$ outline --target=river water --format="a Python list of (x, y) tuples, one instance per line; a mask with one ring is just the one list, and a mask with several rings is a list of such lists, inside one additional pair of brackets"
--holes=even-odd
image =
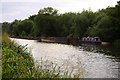
[(58, 66), (62, 66), (62, 69), (74, 73), (72, 74), (76, 74), (80, 73), (80, 77), (83, 78), (117, 78), (119, 77), (119, 73), (120, 55), (120, 50), (118, 48), (108, 45), (104, 45), (86, 44), (80, 44), (76, 46), (63, 44), (53, 43), (48, 43), (38, 42), (34, 40), (30, 40), (20, 39), (11, 38), (11, 40), (13, 40), (20, 45), (25, 45), (27, 44), (28, 51), (30, 52), (34, 59), (37, 63), (41, 63), (40, 62), (42, 58), (45, 62), (46, 61), (47, 66), (49, 66), (51, 62), (52, 62), (58, 65)]

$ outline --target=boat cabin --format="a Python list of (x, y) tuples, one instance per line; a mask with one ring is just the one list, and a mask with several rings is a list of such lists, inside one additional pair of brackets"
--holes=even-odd
[(100, 38), (98, 37), (83, 37), (82, 40), (84, 42), (101, 42)]

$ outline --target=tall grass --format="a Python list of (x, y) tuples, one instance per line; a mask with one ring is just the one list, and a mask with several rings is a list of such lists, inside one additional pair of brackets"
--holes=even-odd
[(72, 76), (70, 75), (66, 72), (64, 74), (60, 74), (60, 67), (55, 67), (57, 66), (53, 64), (52, 67), (52, 69), (46, 69), (48, 68), (43, 69), (42, 67), (42, 63), (41, 66), (39, 65), (38, 64), (36, 68), (36, 64), (35, 66), (34, 61), (31, 55), (29, 54), (31, 53), (26, 52), (26, 50), (25, 46), (20, 46), (11, 41), (10, 41), (9, 37), (5, 32), (2, 36), (2, 78), (69, 78)]

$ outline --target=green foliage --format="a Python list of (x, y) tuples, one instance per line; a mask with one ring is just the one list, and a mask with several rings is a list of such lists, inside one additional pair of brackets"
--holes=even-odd
[(9, 35), (15, 36), (19, 36), (18, 24), (22, 21), (19, 20), (16, 20), (12, 22), (10, 27), (9, 28), (8, 34), (9, 33), (11, 34)]
[(31, 34), (32, 28), (34, 27), (34, 23), (30, 20), (25, 20), (21, 21), (18, 25), (17, 30), (18, 28), (19, 37), (20, 35), (27, 36), (30, 34)]
[(99, 36), (101, 37), (103, 41), (113, 41), (119, 39), (120, 39), (120, 1), (118, 1), (118, 4), (114, 7), (109, 7), (105, 9), (100, 10), (96, 12), (92, 12), (91, 10), (84, 10), (80, 13), (69, 12), (67, 13), (62, 14), (58, 14), (58, 10), (55, 9), (51, 7), (44, 8), (39, 10), (38, 14), (30, 16), (28, 19), (20, 21), (21, 20), (16, 20), (10, 24), (6, 23), (5, 23), (2, 25), (7, 27), (3, 27), (3, 32), (7, 32), (12, 36), (30, 36), (34, 37), (39, 36), (43, 36), (60, 37), (75, 37), (92, 36)]
[(38, 14), (51, 15), (57, 15), (58, 10), (54, 9), (51, 7), (46, 7), (48, 8), (40, 9), (38, 13)]
[(87, 29), (93, 26), (93, 22), (95, 17), (95, 13), (94, 15), (92, 11), (84, 11), (81, 13), (80, 14), (78, 17), (77, 24), (76, 22), (77, 26), (75, 27), (78, 27), (74, 29), (76, 29), (76, 33), (78, 34), (78, 37), (82, 37), (90, 34), (87, 34)]
[(66, 36), (73, 35), (73, 33), (71, 32), (75, 31), (71, 28), (74, 26), (75, 22), (76, 14), (74, 13), (66, 13), (60, 16), (61, 18), (60, 23), (61, 21), (62, 30), (63, 30), (61, 34), (63, 35), (61, 36)]
[[(8, 32), (9, 31), (10, 23), (6, 22), (5, 21), (2, 25), (2, 31), (4, 32)], [(0, 26), (1, 26), (1, 25), (0, 24)]]
[(120, 39), (120, 35), (119, 30), (120, 32), (120, 28), (119, 25), (120, 27), (120, 22), (119, 13), (120, 9), (119, 8), (118, 9), (119, 5), (114, 6), (116, 7), (109, 7), (105, 9), (103, 9), (96, 13), (96, 17), (94, 21), (95, 21), (94, 25), (92, 26), (94, 27), (88, 28), (88, 34), (90, 34), (92, 36), (100, 36), (101, 37), (103, 41), (113, 41), (117, 39)]
[(37, 15), (33, 15), (28, 18), (28, 19), (34, 22), (34, 20), (36, 16)]
[[(57, 23), (59, 23), (57, 22), (56, 16), (52, 16), (52, 15), (43, 15), (43, 14), (40, 14), (36, 16), (36, 18), (35, 18), (35, 24), (37, 25), (35, 27), (36, 36), (57, 36), (58, 33), (57, 33), (58, 30), (57, 30), (58, 29)], [(57, 30), (57, 31), (56, 31)]]
[(13, 42), (11, 42), (8, 38), (6, 34), (3, 34), (2, 47), (2, 77), (5, 78), (27, 78), (32, 77), (32, 74), (35, 68), (34, 65), (33, 60), (30, 55), (29, 53), (25, 52), (26, 51), (22, 49), (25, 47), (19, 46)]
[[(102, 38), (107, 40), (107, 41), (111, 39), (112, 37), (113, 39), (114, 26), (113, 28), (114, 25), (112, 23), (112, 19), (108, 16), (104, 14), (101, 15), (101, 13), (97, 18), (98, 23), (97, 21), (96, 25), (94, 25), (94, 26), (91, 30), (90, 34), (93, 35), (97, 35), (102, 37)], [(101, 18), (101, 16), (102, 16), (102, 17)]]

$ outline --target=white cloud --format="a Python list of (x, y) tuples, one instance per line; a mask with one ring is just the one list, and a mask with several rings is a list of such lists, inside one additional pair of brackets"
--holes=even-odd
[(2, 22), (2, 4), (0, 2), (0, 22)]
[(38, 1), (39, 3), (39, 0), (1, 0), (1, 2), (31, 2)]

